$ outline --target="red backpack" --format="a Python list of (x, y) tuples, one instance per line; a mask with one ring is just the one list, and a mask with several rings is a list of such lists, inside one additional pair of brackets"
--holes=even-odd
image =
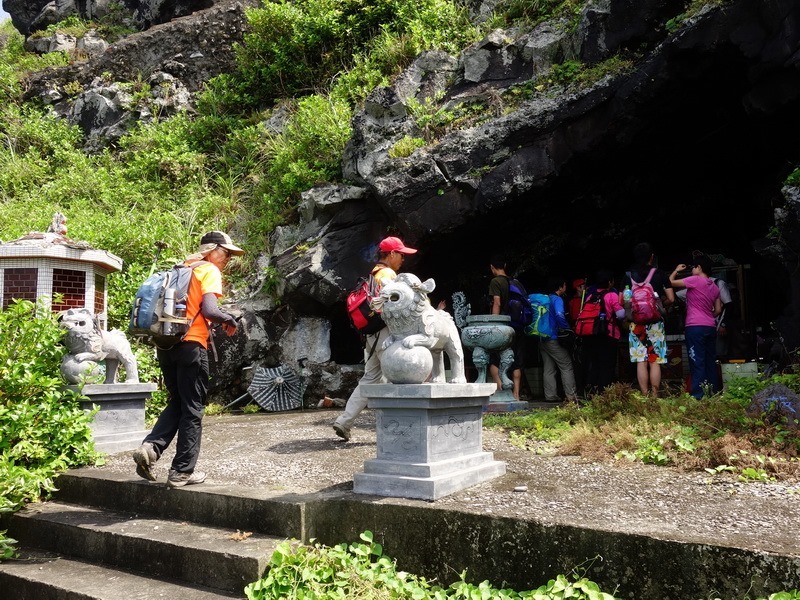
[(576, 319), (575, 330), (576, 335), (581, 336), (604, 336), (608, 335), (608, 321), (605, 308), (604, 298), (605, 294), (595, 294), (588, 295)]
[(632, 287), (631, 288), (632, 293), (631, 297), (632, 319), (635, 324), (648, 324), (660, 321), (663, 317), (663, 309), (659, 306), (660, 302), (650, 282), (650, 281), (657, 269), (652, 268), (643, 282), (636, 282), (632, 277), (630, 272), (627, 273), (631, 280)]
[(359, 279), (357, 285), (348, 295), (346, 301), (346, 307), (353, 327), (360, 333), (365, 335), (377, 333), (386, 326), (380, 314), (371, 308), (370, 301), (378, 294), (378, 285), (374, 275), (385, 267), (378, 264), (367, 277)]

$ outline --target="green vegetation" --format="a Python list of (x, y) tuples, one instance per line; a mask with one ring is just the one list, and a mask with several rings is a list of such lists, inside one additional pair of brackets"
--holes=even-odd
[(705, 471), (710, 474), (735, 473), (741, 481), (759, 482), (798, 477), (800, 473), (800, 433), (774, 414), (747, 416), (746, 411), (755, 395), (769, 385), (780, 383), (800, 393), (800, 375), (792, 373), (766, 379), (738, 378), (732, 381), (725, 392), (699, 401), (685, 393), (654, 399), (633, 391), (623, 383), (611, 386), (583, 406), (485, 416), (483, 425), (507, 430), (514, 444), (540, 454), (580, 455), (593, 460), (622, 460)]
[[(575, 568), (569, 575), (560, 574), (535, 590), (519, 591), (495, 588), (488, 580), (475, 584), (466, 581), (467, 573), (462, 571), (458, 580), (447, 587), (438, 586), (422, 577), (398, 570), (395, 561), (385, 554), (381, 545), (375, 542), (372, 532), (366, 531), (360, 534), (361, 543), (343, 543), (329, 548), (313, 541), (308, 546), (295, 541), (282, 542), (272, 556), (265, 577), (248, 585), (244, 590), (248, 600), (334, 600), (338, 599), (359, 600), (403, 599), (416, 600), (514, 600), (518, 599), (541, 600), (615, 600), (611, 593), (601, 591), (598, 585), (585, 577), (586, 567)], [(800, 590), (778, 592), (756, 600), (800, 600)]]
[(382, 546), (375, 542), (372, 532), (366, 531), (359, 536), (364, 543), (340, 544), (330, 547), (315, 543), (304, 545), (294, 542), (283, 542), (273, 554), (267, 574), (264, 578), (248, 585), (244, 591), (249, 600), (274, 600), (302, 598), (306, 600), (342, 599), (355, 600), (373, 600), (403, 598), (418, 600), (473, 599), (486, 599), (511, 600), (525, 598), (540, 600), (572, 599), (577, 600), (615, 600), (611, 594), (601, 592), (596, 584), (575, 573), (569, 578), (561, 574), (536, 590), (521, 592), (493, 587), (487, 580), (477, 585), (466, 582), (466, 573), (462, 573), (458, 581), (445, 588), (433, 584), (424, 578), (397, 570), (395, 562), (383, 552)]
[(391, 147), (388, 152), (388, 156), (392, 158), (402, 158), (410, 156), (415, 150), (426, 145), (426, 141), (421, 138), (414, 138), (407, 136), (402, 138)]
[[(14, 512), (28, 503), (45, 498), (54, 490), (53, 481), (57, 474), (71, 467), (98, 463), (99, 455), (95, 453), (89, 426), (93, 414), (82, 411), (75, 393), (64, 389), (59, 369), (64, 348), (59, 342), (63, 332), (43, 301), (37, 306), (27, 301), (18, 301), (0, 313), (0, 513)], [(0, 531), (0, 558), (11, 558), (15, 552), (12, 540)]]
[(69, 16), (58, 23), (50, 25), (45, 29), (32, 33), (30, 38), (46, 37), (58, 33), (72, 36), (76, 38), (81, 38), (90, 30), (95, 30), (99, 36), (109, 43), (113, 43), (119, 39), (136, 31), (136, 30), (125, 24), (129, 14), (122, 4), (112, 1), (107, 7), (106, 14), (96, 19), (85, 21), (76, 15)]
[(671, 32), (675, 31), (682, 26), (684, 22), (697, 14), (703, 9), (707, 7), (719, 6), (729, 1), (730, 0), (692, 0), (684, 12), (666, 22), (666, 29)]

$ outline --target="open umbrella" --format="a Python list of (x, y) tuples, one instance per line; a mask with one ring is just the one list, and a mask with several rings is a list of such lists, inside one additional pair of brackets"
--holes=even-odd
[(299, 375), (292, 369), (286, 366), (279, 366), (274, 368), (258, 367), (247, 392), (263, 410), (276, 412), (295, 409), (302, 406), (302, 398), (305, 385)]

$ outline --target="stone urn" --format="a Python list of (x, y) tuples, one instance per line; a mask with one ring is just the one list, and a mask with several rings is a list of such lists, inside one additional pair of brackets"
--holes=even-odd
[(471, 315), (466, 318), (466, 325), (461, 332), (461, 340), (465, 348), (472, 349), (472, 360), (478, 371), (476, 383), (485, 383), (490, 353), (498, 353), (500, 357), (500, 374), (503, 390), (512, 389), (513, 383), (506, 373), (514, 359), (513, 351), (510, 347), (514, 339), (515, 331), (510, 325), (510, 317), (506, 315)]

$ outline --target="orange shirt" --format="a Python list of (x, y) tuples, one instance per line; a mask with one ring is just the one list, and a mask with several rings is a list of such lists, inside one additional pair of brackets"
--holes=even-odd
[(190, 281), (187, 302), (187, 318), (192, 319), (196, 316), (183, 340), (199, 342), (204, 348), (208, 348), (209, 330), (209, 323), (199, 314), (203, 294), (212, 293), (218, 298), (222, 296), (222, 279), (220, 270), (210, 262), (204, 262), (193, 269), (193, 275)]

